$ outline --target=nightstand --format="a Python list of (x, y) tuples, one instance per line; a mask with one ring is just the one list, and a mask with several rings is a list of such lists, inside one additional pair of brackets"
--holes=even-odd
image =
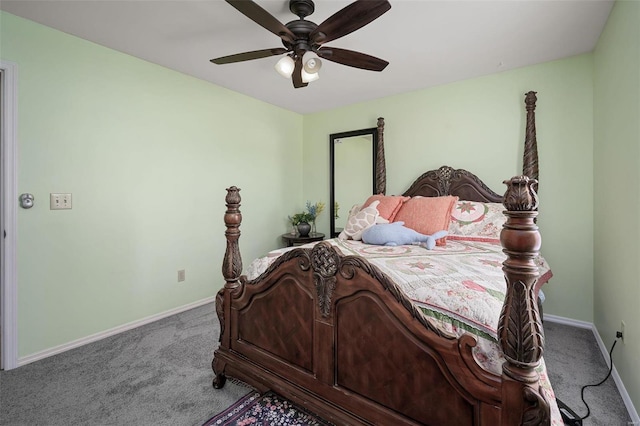
[(280, 237), (287, 243), (287, 247), (291, 247), (295, 245), (300, 245), (323, 240), (326, 234), (320, 233), (311, 233), (305, 237), (301, 237), (297, 234), (294, 235), (290, 233), (286, 233)]

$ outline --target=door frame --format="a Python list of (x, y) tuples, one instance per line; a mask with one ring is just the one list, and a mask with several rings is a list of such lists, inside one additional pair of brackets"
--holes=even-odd
[[(0, 322), (2, 341), (0, 365), (5, 371), (18, 367), (17, 286), (17, 178), (17, 64), (9, 61), (0, 60), (0, 67), (2, 71), (1, 88), (2, 116), (2, 129), (0, 136), (0, 144), (2, 152), (2, 184), (1, 193), (3, 198), (2, 209), (0, 213), (0, 240), (3, 246), (2, 255), (2, 274), (0, 274), (0, 286), (2, 305)], [(7, 231), (4, 239), (1, 230)]]

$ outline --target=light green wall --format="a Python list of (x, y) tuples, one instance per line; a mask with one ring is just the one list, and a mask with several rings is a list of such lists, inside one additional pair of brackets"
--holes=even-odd
[(594, 280), (594, 310), (595, 324), (606, 345), (610, 345), (621, 325), (621, 320), (626, 323), (624, 344), (618, 344), (615, 349), (614, 363), (635, 406), (640, 408), (640, 266), (640, 225), (638, 213), (640, 209), (640, 2), (618, 1), (612, 11), (594, 54), (594, 101), (595, 109), (594, 132), (594, 219), (595, 223)]
[[(540, 159), (540, 226), (543, 239), (542, 253), (552, 266), (554, 277), (544, 290), (547, 297), (545, 312), (586, 321), (593, 321), (593, 271), (590, 266), (593, 260), (593, 128), (592, 55), (584, 55), (400, 95), (311, 115), (304, 116), (304, 196), (311, 199), (328, 199), (329, 134), (375, 126), (377, 116), (385, 117), (385, 146), (387, 165), (387, 194), (402, 193), (420, 173), (444, 165), (471, 170), (498, 192), (504, 192), (503, 180), (521, 173), (525, 123), (524, 94), (531, 89), (538, 92), (537, 128)], [(328, 230), (328, 217), (319, 222), (320, 229)]]
[[(223, 283), (220, 269), (225, 247), (223, 223), (225, 188), (234, 185), (242, 188), (243, 233), (252, 237), (240, 239), (245, 262), (281, 244), (277, 236), (287, 229), (286, 217), (299, 207), (301, 197), (302, 116), (202, 81), (68, 35), (6, 13), (1, 13), (1, 58), (18, 64), (18, 191), (35, 194), (35, 208), (18, 211), (18, 324), (20, 357), (212, 296)], [(73, 192), (73, 210), (51, 212), (48, 201), (50, 192)], [(177, 270), (186, 269), (186, 282), (177, 284)]]

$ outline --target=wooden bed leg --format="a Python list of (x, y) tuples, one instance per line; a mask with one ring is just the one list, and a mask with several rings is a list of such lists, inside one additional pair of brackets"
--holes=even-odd
[[(501, 241), (507, 260), (502, 264), (507, 286), (507, 292), (498, 324), (498, 338), (506, 361), (503, 365), (503, 398), (510, 401), (505, 405), (511, 409), (503, 414), (502, 424), (545, 425), (550, 424), (550, 407), (538, 385), (539, 378), (536, 368), (539, 364), (544, 348), (544, 337), (534, 289), (539, 276), (538, 267), (535, 260), (541, 245), (541, 237), (534, 220), (537, 215), (538, 198), (534, 188), (538, 181), (525, 176), (517, 176), (504, 182), (508, 187), (504, 197), (507, 220), (501, 233)], [(513, 409), (519, 406), (521, 410)]]
[[(225, 322), (225, 318), (230, 318), (231, 296), (241, 291), (242, 285), (240, 278), (242, 271), (242, 260), (239, 248), (240, 227), (242, 216), (239, 208), (241, 200), (238, 187), (233, 186), (227, 189), (227, 194), (225, 199), (227, 208), (224, 217), (226, 228), (225, 235), (227, 242), (222, 268), (222, 272), (226, 282), (224, 286), (218, 293), (216, 297), (216, 312), (218, 316), (220, 325), (220, 347), (228, 350), (230, 346), (230, 331)], [(212, 363), (212, 369), (216, 375), (213, 381), (213, 387), (217, 389), (222, 388), (226, 382), (225, 369), (225, 362), (215, 354)]]
[(216, 373), (212, 383), (213, 388), (218, 389), (219, 389), (223, 388), (226, 382), (226, 376), (224, 372), (224, 366), (220, 366), (216, 365), (216, 357), (212, 362), (212, 368), (215, 374), (216, 370), (221, 372)]

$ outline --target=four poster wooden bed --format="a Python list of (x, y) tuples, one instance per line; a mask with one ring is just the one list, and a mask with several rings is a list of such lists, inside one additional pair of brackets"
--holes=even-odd
[(539, 274), (536, 261), (541, 240), (535, 221), (537, 214), (537, 150), (535, 136), (535, 92), (526, 93), (527, 122), (523, 174), (506, 181), (507, 191), (502, 198), (472, 173), (447, 167), (423, 173), (403, 195), (429, 197), (453, 194), (464, 200), (504, 203), (506, 221), (499, 238), (506, 258), (502, 266), (507, 288), (498, 322), (496, 343), (504, 362), (499, 373), (484, 370), (474, 357), (475, 337), (467, 333), (457, 336), (441, 328), (419, 308), (391, 278), (366, 259), (358, 256), (344, 256), (329, 242), (323, 241), (310, 248), (293, 248), (281, 255), (253, 281), (242, 275), (242, 264), (238, 243), (241, 218), (239, 189), (233, 186), (227, 190), (225, 219), (227, 247), (222, 269), (226, 283), (216, 297), (216, 308), (221, 327), (220, 344), (213, 358), (214, 388), (223, 387), (227, 376), (239, 379), (262, 391), (271, 390), (339, 425), (373, 424), (384, 425), (526, 425), (551, 424), (555, 402), (540, 386), (539, 367), (544, 345), (543, 331), (536, 299)]

